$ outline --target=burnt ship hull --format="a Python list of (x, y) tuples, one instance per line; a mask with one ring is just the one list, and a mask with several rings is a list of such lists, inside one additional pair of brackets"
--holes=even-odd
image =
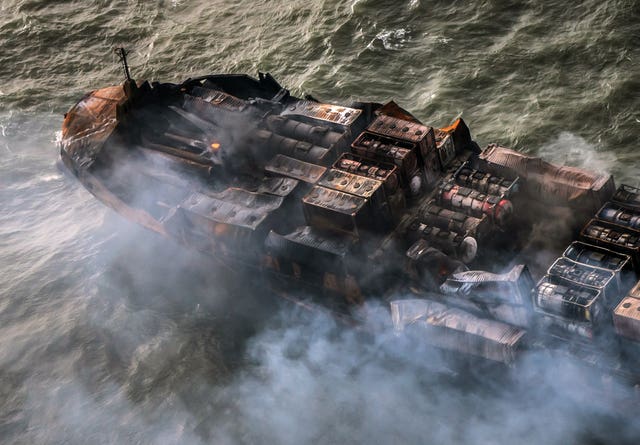
[(425, 125), (397, 104), (364, 102), (341, 105), (294, 97), (267, 74), (256, 79), (243, 75), (216, 75), (187, 80), (183, 84), (137, 83), (133, 81), (88, 93), (65, 115), (60, 153), (63, 163), (93, 195), (129, 220), (225, 262), (257, 269), (276, 292), (289, 296), (309, 293), (319, 305), (344, 313), (372, 298), (388, 303), (395, 329), (415, 332), (435, 347), (498, 362), (513, 363), (522, 349), (562, 347), (607, 372), (616, 373), (636, 384), (640, 381), (635, 371), (640, 337), (640, 295), (640, 191), (624, 185), (616, 189), (612, 176), (554, 164), (493, 144), (480, 150), (461, 118), (443, 129)]

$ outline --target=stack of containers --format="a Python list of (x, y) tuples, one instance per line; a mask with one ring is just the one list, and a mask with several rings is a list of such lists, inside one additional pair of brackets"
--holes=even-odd
[[(631, 235), (626, 238), (638, 237), (640, 233), (640, 189), (623, 185), (614, 193), (613, 202), (606, 205), (598, 212), (598, 217), (607, 221), (617, 227), (621, 227)], [(622, 299), (613, 311), (613, 321), (616, 334), (640, 343), (640, 282), (637, 282), (626, 297)], [(631, 255), (635, 263), (636, 271), (640, 270), (639, 242), (622, 248)]]
[(533, 290), (533, 303), (540, 323), (554, 333), (565, 334), (574, 334), (591, 339), (596, 335), (614, 307), (614, 325), (618, 334), (640, 340), (640, 309), (634, 312), (629, 309), (640, 305), (640, 291), (628, 296), (621, 302), (621, 297), (637, 279), (640, 261), (640, 190), (624, 185), (616, 192), (611, 202), (607, 202), (585, 226), (581, 232), (581, 241), (573, 242), (551, 266)]

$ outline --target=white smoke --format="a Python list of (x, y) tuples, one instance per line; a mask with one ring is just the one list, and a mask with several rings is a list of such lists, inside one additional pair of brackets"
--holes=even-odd
[[(358, 331), (340, 329), (331, 318), (321, 315), (302, 315), (285, 309), (273, 328), (266, 330), (252, 340), (249, 350), (249, 362), (254, 364), (243, 371), (224, 392), (231, 403), (234, 428), (226, 428), (226, 421), (212, 420), (211, 433), (215, 440), (226, 438), (235, 443), (241, 430), (243, 435), (239, 442), (295, 444), (304, 443), (383, 443), (484, 444), (537, 443), (556, 444), (600, 442), (627, 443), (640, 432), (640, 428), (625, 414), (617, 418), (620, 413), (588, 390), (600, 381), (594, 372), (557, 354), (545, 352), (528, 353), (516, 367), (508, 369), (489, 366), (476, 360), (467, 363), (443, 358), (437, 350), (427, 348), (416, 338), (397, 338), (388, 330), (376, 330), (376, 334), (364, 334)], [(387, 311), (372, 307), (374, 321)], [(634, 390), (611, 383), (612, 392)]]
[[(430, 443), (434, 444), (589, 443), (633, 443), (640, 433), (633, 399), (607, 400), (587, 388), (603, 386), (599, 375), (567, 359), (563, 353), (534, 352), (526, 354), (513, 368), (490, 367), (478, 360), (454, 359), (425, 345), (419, 338), (396, 336), (391, 329), (386, 304), (366, 306), (367, 322), (359, 329), (345, 328), (323, 312), (310, 313), (271, 298), (254, 274), (228, 277), (230, 270), (109, 213), (96, 234), (95, 223), (73, 239), (73, 288), (62, 276), (55, 285), (65, 287), (64, 307), (28, 321), (33, 328), (27, 338), (8, 324), (3, 330), (11, 356), (4, 356), (2, 379), (12, 409), (4, 409), (2, 428), (8, 443), (165, 443), (169, 444), (240, 443)], [(56, 288), (45, 282), (34, 294), (55, 306)], [(68, 219), (49, 218), (46, 223), (46, 234), (72, 226)], [(610, 381), (612, 395), (634, 395), (634, 388)], [(83, 224), (91, 219), (92, 211), (71, 213)], [(88, 196), (83, 201), (76, 192), (72, 197), (80, 207), (96, 201)], [(28, 297), (16, 286), (11, 293), (16, 298)], [(64, 251), (64, 238), (56, 247), (57, 255)], [(87, 252), (77, 259), (77, 251)]]
[[(568, 165), (602, 173), (615, 173), (619, 164), (618, 156), (612, 150), (604, 151), (600, 149), (595, 145), (590, 143), (583, 138), (570, 132), (563, 131), (557, 135), (554, 139), (540, 147), (536, 154), (549, 162), (561, 165)], [(615, 179), (620, 180), (617, 174)]]

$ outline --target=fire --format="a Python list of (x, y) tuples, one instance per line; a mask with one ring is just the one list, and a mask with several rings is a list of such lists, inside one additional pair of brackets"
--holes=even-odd
[(220, 147), (221, 146), (219, 142), (212, 142), (210, 146), (213, 151), (217, 151)]
[(214, 230), (214, 235), (217, 236), (223, 236), (227, 234), (228, 230), (228, 226), (225, 224), (216, 224)]

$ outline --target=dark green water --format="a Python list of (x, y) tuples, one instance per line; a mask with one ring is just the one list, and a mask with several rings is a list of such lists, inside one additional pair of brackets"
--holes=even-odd
[(364, 339), (335, 329), (330, 320), (302, 315), (289, 307), (268, 311), (261, 290), (227, 279), (228, 272), (119, 219), (55, 168), (55, 139), (64, 113), (85, 91), (123, 80), (112, 47), (122, 45), (130, 48), (133, 76), (169, 82), (215, 72), (269, 72), (296, 94), (309, 93), (326, 101), (395, 100), (429, 124), (444, 125), (461, 114), (481, 146), (494, 141), (559, 162), (609, 171), (621, 182), (638, 185), (640, 121), (640, 4), (633, 0), (568, 2), (554, 1), (254, 1), (84, 1), (0, 0), (0, 443), (528, 443), (638, 443), (640, 429), (637, 411), (621, 416), (584, 395), (572, 369), (534, 357), (506, 383), (487, 374), (488, 390), (467, 391), (436, 359), (406, 348), (389, 348), (389, 338)]

